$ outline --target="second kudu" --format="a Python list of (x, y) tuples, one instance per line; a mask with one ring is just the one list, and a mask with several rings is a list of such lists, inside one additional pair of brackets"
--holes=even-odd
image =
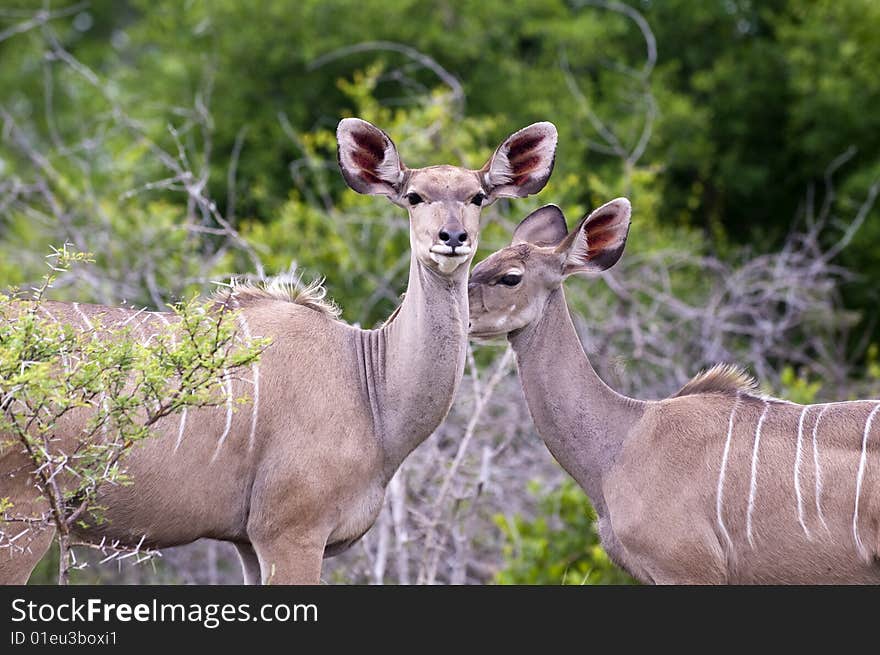
[(630, 203), (621, 197), (598, 208), (569, 233), (562, 212), (552, 204), (533, 212), (516, 228), (511, 245), (491, 255), (474, 269), (469, 286), (472, 336), (484, 338), (506, 336), (515, 351), (521, 383), (536, 428), (554, 457), (587, 493), (596, 510), (601, 542), (613, 560), (645, 583), (880, 583), (880, 401), (868, 400), (803, 406), (759, 395), (752, 380), (735, 367), (718, 366), (694, 378), (672, 398), (646, 402), (619, 395), (601, 381), (586, 356), (568, 310), (562, 288), (563, 279), (575, 273), (597, 274), (616, 263), (623, 251), (630, 223)]
[[(391, 139), (376, 127), (359, 119), (344, 119), (337, 129), (339, 166), (348, 185), (359, 193), (383, 195), (409, 212), (412, 254), (405, 300), (383, 328), (365, 331), (341, 322), (315, 296), (275, 287), (235, 289), (219, 300), (239, 309), (243, 334), (270, 337), (272, 342), (245, 384), (228, 382), (226, 407), (192, 410), (160, 425), (162, 431), (129, 454), (124, 462), (133, 484), (103, 489), (97, 502), (105, 508), (106, 523), (83, 530), (82, 538), (120, 540), (123, 544), (168, 547), (207, 537), (236, 543), (247, 582), (319, 583), (322, 558), (345, 550), (371, 527), (380, 509), (387, 483), (407, 455), (433, 432), (447, 414), (463, 374), (467, 343), (467, 274), (476, 247), (481, 209), (501, 197), (520, 197), (540, 191), (552, 172), (557, 136), (550, 123), (536, 123), (508, 137), (480, 171), (442, 165), (412, 170), (404, 166)], [(46, 311), (55, 318), (87, 329), (98, 315), (105, 326), (134, 319), (145, 339), (173, 317), (166, 313), (137, 313), (123, 309), (62, 303), (46, 303)], [(10, 496), (17, 508), (39, 510), (41, 499), (28, 475), (9, 476), (26, 464), (21, 453), (12, 448), (0, 453), (0, 497)], [(0, 583), (24, 583), (53, 538), (47, 529), (33, 538), (29, 549), (0, 555)], [(233, 413), (232, 395), (249, 395), (250, 403)], [(78, 426), (70, 426), (59, 447), (76, 434)]]

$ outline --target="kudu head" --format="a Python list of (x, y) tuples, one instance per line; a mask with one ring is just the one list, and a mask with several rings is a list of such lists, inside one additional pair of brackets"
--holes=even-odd
[(480, 170), (473, 170), (447, 165), (410, 169), (405, 166), (389, 136), (368, 122), (349, 117), (338, 124), (337, 133), (339, 163), (344, 179), (353, 190), (364, 194), (383, 195), (409, 212), (411, 245), (420, 262), (444, 275), (450, 275), (472, 259), (478, 244), (480, 209), (503, 197), (522, 197), (536, 193), (544, 187), (553, 169), (557, 139), (556, 127), (547, 122), (533, 124), (509, 136)]
[(512, 244), (492, 254), (473, 269), (469, 282), (470, 332), (472, 338), (489, 339), (508, 335), (533, 323), (541, 317), (551, 292), (560, 287), (565, 278), (576, 273), (596, 274), (613, 266), (622, 255), (630, 224), (631, 206), (626, 198), (618, 198), (603, 205), (581, 220), (572, 232), (568, 233), (564, 215), (556, 205), (547, 205), (531, 213), (515, 228)]

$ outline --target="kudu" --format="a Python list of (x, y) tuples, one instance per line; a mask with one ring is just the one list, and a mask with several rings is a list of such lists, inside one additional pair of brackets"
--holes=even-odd
[[(464, 370), (467, 342), (467, 274), (477, 244), (481, 209), (501, 197), (519, 197), (538, 192), (552, 173), (557, 137), (553, 124), (536, 123), (507, 137), (480, 171), (442, 165), (412, 170), (404, 166), (391, 139), (380, 129), (360, 119), (343, 119), (337, 129), (339, 166), (348, 185), (358, 193), (386, 195), (393, 203), (408, 210), (412, 253), (405, 299), (383, 327), (371, 331), (350, 326), (323, 309), (315, 293), (288, 293), (280, 287), (234, 289), (218, 300), (239, 309), (242, 333), (273, 340), (245, 383), (227, 384), (229, 402), (220, 408), (192, 410), (162, 424), (160, 432), (129, 454), (123, 463), (132, 481), (130, 485), (104, 488), (98, 499), (107, 521), (84, 530), (80, 537), (118, 539), (124, 544), (169, 547), (205, 537), (233, 542), (239, 550), (246, 583), (319, 583), (322, 558), (345, 550), (371, 527), (383, 502), (385, 487), (406, 456), (436, 429), (448, 412)], [(28, 475), (8, 475), (26, 465), (21, 452), (8, 448), (0, 460), (0, 497), (10, 496), (19, 511), (39, 511), (42, 501)], [(27, 550), (0, 556), (0, 582), (24, 582), (53, 539), (49, 530), (36, 535)], [(45, 309), (57, 320), (87, 327), (97, 315), (106, 326), (130, 319), (135, 312), (115, 308), (48, 302)], [(137, 320), (146, 339), (172, 317), (163, 313), (146, 313)], [(232, 395), (247, 394), (250, 402), (234, 413)]]
[(514, 350), (522, 386), (534, 425), (553, 456), (587, 493), (596, 509), (601, 542), (613, 560), (643, 582), (661, 583), (880, 583), (880, 401), (855, 401), (804, 406), (760, 395), (749, 377), (733, 366), (717, 366), (691, 380), (672, 398), (647, 402), (624, 397), (606, 386), (593, 369), (583, 349), (566, 304), (561, 282), (574, 273), (596, 274), (614, 265), (623, 252), (630, 223), (630, 202), (620, 197), (593, 211), (569, 234), (563, 213), (553, 205), (536, 210), (517, 226), (511, 244), (475, 266), (469, 285), (471, 333), (476, 339), (506, 336)]

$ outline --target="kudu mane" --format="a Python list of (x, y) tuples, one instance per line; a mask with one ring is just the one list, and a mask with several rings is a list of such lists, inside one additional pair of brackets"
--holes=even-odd
[(323, 284), (324, 280), (319, 278), (305, 284), (298, 280), (292, 280), (284, 276), (280, 276), (262, 282), (256, 283), (248, 281), (233, 280), (231, 284), (215, 292), (214, 297), (215, 301), (224, 304), (231, 302), (240, 306), (244, 306), (264, 300), (278, 300), (300, 305), (326, 315), (334, 319), (339, 319), (341, 311), (335, 302), (327, 298), (327, 291)]
[(728, 364), (717, 364), (707, 370), (701, 371), (683, 386), (673, 397), (677, 397), (713, 393), (729, 395), (735, 395), (739, 393), (753, 393), (757, 391), (758, 382), (742, 368), (736, 365)]

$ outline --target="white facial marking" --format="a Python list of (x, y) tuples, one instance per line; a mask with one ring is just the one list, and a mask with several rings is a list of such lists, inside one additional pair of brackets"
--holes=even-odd
[(798, 517), (799, 522), (808, 539), (812, 539), (804, 519), (804, 509), (800, 486), (800, 466), (802, 450), (803, 430), (805, 417), (811, 406), (805, 406), (799, 417), (794, 468), (794, 486), (796, 494)]
[(857, 549), (861, 555), (867, 559), (870, 555), (864, 547), (859, 535), (858, 528), (859, 509), (861, 488), (866, 466), (867, 444), (872, 424), (875, 416), (880, 410), (880, 402), (873, 409), (868, 416), (864, 430), (858, 471), (857, 475), (853, 516), (852, 527), (854, 539)]
[(758, 422), (756, 430), (751, 465), (751, 471), (750, 488), (747, 512), (747, 537), (750, 544), (754, 549), (754, 543), (752, 533), (752, 518), (757, 490), (758, 456), (762, 427), (767, 415), (769, 408), (769, 403), (765, 400), (763, 401), (763, 410)]
[(454, 250), (451, 246), (444, 244), (436, 244), (430, 247), (430, 253), (445, 255), (452, 255), (454, 251), (456, 256), (470, 254), (472, 249), (469, 245), (464, 244), (457, 246)]
[(821, 506), (822, 482), (818, 446), (818, 430), (819, 424), (823, 416), (829, 405), (825, 404), (822, 408), (813, 427), (812, 436), (815, 488), (815, 502), (818, 518), (827, 532), (828, 527), (823, 514)]
[(469, 253), (454, 256), (439, 254), (432, 251), (438, 246), (434, 246), (430, 254), (430, 258), (437, 263), (439, 268), (442, 273), (447, 274), (451, 273), (467, 260)]
[(733, 430), (735, 414), (740, 402), (740, 395), (738, 392), (729, 417), (728, 428), (722, 458), (717, 487), (716, 498), (716, 521), (731, 550), (733, 549), (733, 542), (727, 530), (722, 517), (723, 495), (723, 491)]

